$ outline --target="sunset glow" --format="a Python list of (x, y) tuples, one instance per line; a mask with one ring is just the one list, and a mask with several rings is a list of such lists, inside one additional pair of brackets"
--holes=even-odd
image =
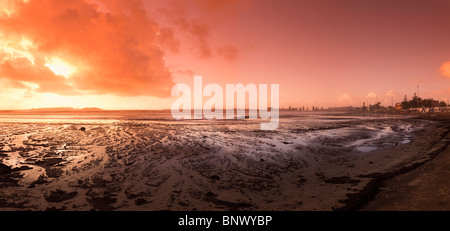
[[(191, 84), (195, 74), (203, 76), (205, 84), (216, 83), (222, 86), (233, 83), (280, 84), (280, 106), (308, 107), (361, 106), (363, 102), (373, 103), (377, 100), (385, 106), (402, 101), (405, 95), (412, 98), (419, 84), (421, 97), (446, 101), (450, 100), (450, 45), (448, 41), (450, 31), (445, 29), (450, 23), (450, 2), (409, 0), (407, 5), (388, 0), (374, 1), (292, 1), (248, 0), (238, 1), (218, 0), (214, 1), (192, 0), (149, 1), (145, 0), (121, 1), (95, 0), (74, 0), (63, 4), (58, 0), (8, 0), (1, 2), (0, 23), (0, 86), (3, 98), (21, 107), (0, 105), (0, 109), (23, 109), (42, 106), (33, 104), (46, 93), (72, 98), (66, 102), (77, 102), (86, 97), (98, 99), (86, 102), (85, 107), (103, 107), (99, 102), (108, 101), (107, 97), (121, 98), (115, 108), (147, 109), (150, 101), (153, 108), (168, 108), (175, 99), (170, 96), (170, 89), (177, 83)], [(46, 106), (60, 104), (56, 102), (45, 102)], [(26, 83), (38, 86), (31, 89)], [(137, 96), (143, 101), (134, 102)], [(22, 96), (18, 91), (26, 92)]]
[(75, 73), (76, 69), (77, 68), (65, 62), (58, 58), (53, 58), (49, 60), (45, 65), (47, 67), (51, 70), (57, 75), (60, 75), (66, 77), (64, 78), (69, 78), (71, 75)]

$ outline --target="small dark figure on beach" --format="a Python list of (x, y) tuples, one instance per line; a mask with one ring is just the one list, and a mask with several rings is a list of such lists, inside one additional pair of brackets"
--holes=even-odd
[(86, 128), (85, 127), (81, 127), (80, 130), (80, 131), (85, 132), (86, 130)]

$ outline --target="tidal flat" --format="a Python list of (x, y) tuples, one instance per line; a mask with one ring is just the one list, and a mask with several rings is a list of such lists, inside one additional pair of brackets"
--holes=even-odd
[(409, 166), (414, 166), (433, 158), (433, 153), (448, 144), (445, 140), (449, 128), (436, 121), (405, 117), (367, 117), (336, 115), (313, 115), (296, 114), (281, 116), (279, 128), (273, 131), (261, 131), (258, 120), (188, 121), (156, 120), (78, 120), (66, 119), (62, 121), (0, 121), (0, 210), (143, 210), (150, 211), (171, 210), (182, 211), (205, 210), (309, 210), (352, 210), (362, 208), (374, 195), (373, 182), (385, 174), (392, 174)]

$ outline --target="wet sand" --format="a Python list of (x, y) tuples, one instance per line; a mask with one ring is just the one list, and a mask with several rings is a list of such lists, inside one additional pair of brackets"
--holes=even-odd
[(0, 210), (236, 210), (349, 210), (361, 208), (376, 195), (370, 188), (382, 176), (430, 158), (429, 154), (442, 139), (442, 134), (449, 130), (436, 122), (413, 119), (386, 119), (330, 121), (319, 126), (305, 127), (297, 123), (282, 123), (277, 131), (259, 131), (259, 122), (246, 121), (226, 122), (219, 121), (203, 123), (183, 122), (156, 122), (80, 123), (76, 124), (56, 123), (0, 123)]
[[(383, 182), (379, 192), (372, 201), (363, 207), (362, 210), (391, 211), (450, 211), (450, 133), (443, 134), (440, 142), (435, 145), (435, 151), (430, 153), (431, 155), (429, 159), (410, 171), (405, 172), (392, 177)], [(450, 131), (450, 120), (447, 119), (440, 124)]]

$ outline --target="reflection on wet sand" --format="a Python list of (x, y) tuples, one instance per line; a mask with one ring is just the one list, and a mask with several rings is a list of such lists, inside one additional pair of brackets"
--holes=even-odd
[[(301, 122), (286, 118), (277, 131), (259, 131), (259, 121), (201, 121), (197, 123), (171, 122), (124, 121), (120, 122), (60, 123), (25, 122), (0, 123), (0, 209), (5, 210), (243, 210), (333, 210), (345, 206), (348, 195), (357, 193), (371, 181), (370, 174), (391, 171), (401, 166), (419, 161), (428, 151), (432, 142), (444, 131), (435, 124), (425, 120), (382, 118), (370, 119), (353, 119)], [(414, 141), (406, 144), (405, 139)]]

